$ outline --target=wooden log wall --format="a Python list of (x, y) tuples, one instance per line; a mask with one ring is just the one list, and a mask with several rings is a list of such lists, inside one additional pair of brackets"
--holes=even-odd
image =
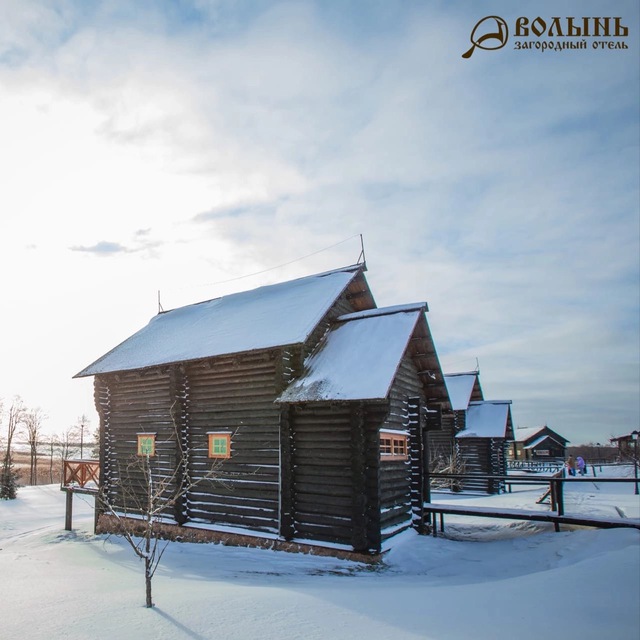
[[(492, 438), (489, 443), (491, 459), (491, 474), (503, 476), (507, 475), (508, 442), (504, 439), (500, 438)], [(505, 488), (504, 481), (494, 481), (492, 486), (489, 487), (490, 493), (499, 493), (504, 492)]]
[[(412, 494), (418, 500), (422, 490), (420, 476), (412, 473), (412, 468), (420, 469), (422, 464), (421, 455), (416, 433), (410, 440), (410, 461), (380, 461), (379, 487), (382, 537), (383, 540), (398, 532), (399, 528), (411, 526), (412, 518)], [(389, 413), (381, 428), (405, 431), (409, 429), (409, 398), (424, 398), (423, 390), (418, 378), (416, 366), (408, 357), (404, 357), (399, 368), (390, 393)]]
[(170, 389), (171, 414), (176, 433), (176, 454), (176, 484), (181, 488), (174, 509), (174, 516), (177, 524), (184, 524), (188, 519), (187, 496), (184, 492), (183, 488), (188, 485), (191, 480), (189, 470), (189, 384), (185, 369), (181, 364), (170, 368)]
[[(488, 473), (489, 458), (484, 439), (469, 438), (455, 440), (458, 458), (463, 467), (461, 473), (468, 475), (483, 475)], [(485, 480), (479, 479), (465, 478), (461, 485), (461, 489), (471, 491), (486, 492), (487, 488), (487, 484)]]
[[(248, 528), (253, 530), (276, 533), (279, 527), (279, 436), (280, 408), (273, 402), (276, 395), (276, 373), (281, 355), (277, 349), (214, 359), (187, 366), (186, 375), (188, 380), (189, 470), (191, 478), (199, 483), (187, 496), (187, 517), (189, 521), (222, 524)], [(231, 434), (231, 459), (216, 461), (208, 457), (208, 436), (209, 432), (227, 432)], [(215, 470), (213, 479), (206, 479), (213, 466)]]
[(381, 472), (380, 445), (380, 429), (389, 416), (389, 402), (365, 404), (365, 454), (367, 509), (367, 537), (369, 541), (369, 549), (376, 552), (380, 551), (383, 539), (381, 531), (383, 526), (382, 515), (382, 501), (380, 485)]
[[(101, 454), (103, 484), (113, 505), (125, 510), (136, 511), (132, 504), (144, 494), (144, 477), (138, 466), (137, 449), (137, 434), (143, 432), (156, 433), (156, 455), (150, 459), (155, 485), (166, 482), (166, 498), (175, 496), (184, 476), (192, 487), (166, 516), (181, 524), (188, 521), (239, 526), (259, 531), (277, 532), (279, 516), (279, 407), (274, 404), (276, 363), (281, 354), (276, 351), (264, 351), (191, 364), (96, 377), (95, 397), (101, 420), (102, 440)], [(231, 433), (231, 459), (218, 461), (208, 457), (208, 435), (211, 431)], [(122, 489), (129, 485), (136, 499)]]
[(111, 475), (112, 445), (110, 434), (110, 400), (109, 387), (106, 381), (103, 377), (97, 376), (94, 379), (94, 402), (99, 418), (99, 435), (100, 485), (107, 494), (109, 493), (109, 484)]
[[(156, 434), (156, 455), (150, 459), (150, 474), (155, 487), (165, 487), (160, 500), (169, 501), (176, 491), (175, 472), (179, 455), (176, 432), (171, 413), (171, 380), (168, 369), (154, 369), (141, 372), (130, 372), (97, 377), (95, 384), (96, 405), (101, 419), (102, 442), (101, 459), (104, 488), (109, 502), (115, 507), (131, 513), (140, 513), (145, 502), (146, 487), (145, 472), (142, 460), (137, 455), (137, 434), (145, 432)], [(172, 505), (164, 515), (169, 518), (175, 518)]]
[(290, 410), (292, 481), (292, 535), (297, 538), (333, 542), (352, 546), (357, 551), (378, 551), (380, 546), (377, 489), (377, 473), (379, 461), (378, 428), (387, 411), (385, 406), (356, 403), (315, 403), (306, 405), (293, 405)]
[(333, 406), (315, 403), (307, 405), (292, 405), (290, 415), (293, 444), (290, 455), (293, 470), (292, 513), (293, 536), (299, 538), (349, 544), (352, 532), (352, 496), (350, 410), (347, 404)]
[[(496, 438), (464, 438), (456, 440), (459, 455), (464, 465), (464, 473), (470, 476), (476, 475), (506, 475), (506, 450), (507, 444), (504, 439)], [(504, 481), (477, 479), (468, 476), (462, 483), (463, 490), (484, 492), (492, 494), (499, 493), (504, 490)]]
[(421, 423), (421, 417), (423, 401), (420, 397), (408, 397), (407, 420), (410, 435), (409, 449), (411, 464), (411, 497), (412, 525), (422, 533), (424, 529), (425, 476), (424, 469), (426, 452), (423, 440), (425, 436)]
[(454, 444), (455, 434), (465, 428), (465, 418), (466, 412), (462, 411), (457, 411), (442, 416), (442, 425), (440, 430), (431, 431), (428, 433), (429, 443), (429, 454), (432, 462), (431, 467), (433, 471), (433, 462), (439, 459), (448, 463), (453, 455), (455, 446)]

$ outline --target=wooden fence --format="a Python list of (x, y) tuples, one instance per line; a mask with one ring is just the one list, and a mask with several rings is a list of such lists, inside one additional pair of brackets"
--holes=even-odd
[(95, 483), (96, 491), (99, 483), (99, 474), (100, 466), (98, 460), (63, 460), (63, 479), (62, 486), (70, 488), (86, 488), (89, 483)]
[(561, 470), (564, 466), (564, 460), (548, 460), (544, 461), (540, 460), (507, 460), (507, 470), (514, 470), (530, 472), (555, 472)]
[[(551, 512), (543, 512), (485, 507), (472, 507), (440, 503), (426, 502), (423, 507), (424, 516), (428, 519), (433, 535), (437, 535), (436, 516), (440, 516), (440, 530), (444, 532), (444, 514), (500, 518), (534, 521), (553, 522), (556, 531), (560, 531), (560, 524), (590, 526), (603, 528), (622, 527), (640, 528), (640, 521), (622, 518), (616, 519), (565, 515), (564, 500), (564, 484), (569, 483), (593, 483), (595, 479), (584, 477), (564, 477), (561, 471), (552, 476), (546, 477), (514, 476), (484, 476), (484, 480), (503, 481), (507, 484), (538, 485), (548, 485), (548, 490), (543, 497), (550, 496)], [(597, 483), (634, 483), (637, 495), (639, 482), (638, 478), (599, 478)], [(464, 479), (465, 474), (447, 474), (439, 473), (430, 475), (434, 477), (448, 479), (452, 481)]]
[[(72, 531), (73, 496), (74, 493), (82, 493), (95, 495), (97, 500), (99, 488), (99, 481), (100, 467), (99, 460), (87, 459), (83, 460), (63, 460), (63, 478), (61, 486), (61, 491), (66, 491), (65, 530)], [(94, 530), (97, 523), (98, 509), (95, 509), (96, 521), (94, 524)]]

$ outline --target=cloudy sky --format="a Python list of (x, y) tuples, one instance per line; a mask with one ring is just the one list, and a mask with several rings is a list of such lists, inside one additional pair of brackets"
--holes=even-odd
[[(158, 310), (158, 290), (164, 309), (355, 263), (363, 234), (369, 280), (379, 306), (424, 300), (443, 368), (448, 372), (472, 370), (479, 363), (485, 398), (512, 399), (516, 426), (550, 425), (575, 443), (601, 441), (639, 427), (639, 11), (637, 1), (324, 0), (287, 2), (260, 0), (0, 0), (0, 395), (7, 405), (14, 394), (47, 413), (46, 429), (60, 432), (86, 413), (96, 426), (91, 380), (72, 380), (74, 374), (147, 323)], [(521, 16), (551, 22), (552, 17), (615, 16), (629, 29), (628, 37), (585, 37), (586, 49), (541, 50), (535, 44), (581, 40), (557, 36), (516, 37), (514, 24)], [(499, 50), (477, 49), (465, 60), (474, 24), (489, 15), (501, 16), (510, 28), (508, 44)], [(492, 31), (485, 21), (476, 35)]]

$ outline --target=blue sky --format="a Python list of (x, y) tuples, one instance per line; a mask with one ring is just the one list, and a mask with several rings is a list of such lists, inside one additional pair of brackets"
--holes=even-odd
[[(0, 395), (7, 403), (15, 392), (48, 414), (47, 428), (60, 432), (84, 412), (94, 420), (91, 385), (70, 377), (142, 326), (156, 313), (158, 289), (165, 309), (355, 262), (364, 236), (371, 285), (379, 305), (427, 300), (429, 320), (445, 371), (479, 369), (486, 397), (512, 400), (515, 425), (550, 425), (575, 443), (598, 441), (639, 427), (639, 106), (638, 4), (635, 0), (614, 2), (394, 2), (243, 2), (194, 0), (190, 2), (4, 2), (0, 7), (0, 264), (3, 274)], [(513, 28), (506, 47), (463, 59), (474, 24), (487, 15), (499, 15), (512, 27), (517, 17), (618, 16), (629, 29), (628, 38), (597, 38), (625, 43), (629, 49), (595, 49), (561, 51), (515, 50)]]

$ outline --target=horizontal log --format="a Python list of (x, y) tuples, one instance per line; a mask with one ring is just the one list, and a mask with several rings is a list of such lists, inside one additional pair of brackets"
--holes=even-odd
[(306, 521), (296, 521), (295, 525), (296, 537), (306, 538), (307, 539), (345, 544), (351, 544), (352, 527), (349, 524), (342, 526), (335, 523), (327, 524), (318, 524)]
[(276, 519), (268, 518), (263, 518), (254, 516), (250, 517), (240, 514), (232, 514), (209, 512), (194, 510), (188, 512), (188, 520), (195, 522), (209, 523), (213, 525), (222, 525), (238, 527), (250, 530), (271, 533), (276, 533), (278, 524)]
[(260, 397), (266, 394), (271, 394), (272, 400), (275, 388), (275, 381), (274, 372), (270, 371), (260, 375), (247, 375), (231, 381), (228, 377), (215, 383), (192, 383), (189, 390), (188, 397), (190, 401), (195, 402), (221, 397), (234, 397), (244, 390), (247, 397)]
[(316, 432), (306, 432), (294, 431), (294, 437), (295, 447), (298, 449), (306, 448), (311, 449), (330, 447), (337, 449), (347, 449), (351, 447), (351, 433), (348, 431), (333, 431), (328, 428), (324, 431), (319, 430)]
[(409, 503), (411, 499), (411, 495), (406, 485), (405, 487), (386, 488), (380, 492), (380, 503), (386, 507), (399, 504)]
[(240, 515), (245, 514), (249, 517), (258, 517), (264, 519), (275, 519), (277, 516), (277, 502), (269, 501), (255, 501), (245, 500), (233, 502), (229, 500), (224, 496), (207, 496), (187, 499), (186, 506), (189, 511), (198, 511), (210, 513), (220, 513), (236, 515)]
[(320, 484), (316, 482), (307, 482), (296, 480), (294, 484), (294, 489), (295, 495), (324, 495), (329, 496), (342, 497), (351, 499), (352, 493), (351, 482), (345, 482), (342, 486), (328, 483)]
[(394, 508), (383, 510), (380, 515), (379, 526), (382, 530), (383, 529), (398, 525), (408, 521), (410, 522), (413, 518), (413, 513), (411, 504), (407, 503), (408, 504), (398, 505)]
[(236, 403), (223, 407), (219, 405), (201, 405), (189, 404), (189, 418), (190, 426), (194, 427), (200, 425), (205, 425), (208, 420), (214, 419), (218, 421), (226, 421), (236, 424), (243, 424), (252, 425), (259, 427), (263, 424), (278, 424), (280, 412), (278, 407), (274, 406), (272, 402), (263, 402), (250, 405), (243, 405)]
[(295, 469), (294, 478), (295, 486), (299, 485), (304, 486), (306, 483), (318, 486), (352, 487), (351, 473), (346, 473), (343, 468), (326, 468), (321, 466), (319, 467), (313, 467), (303, 468), (299, 467)]
[(316, 514), (328, 520), (336, 517), (350, 520), (352, 512), (352, 504), (350, 499), (343, 499), (339, 502), (332, 503), (329, 496), (318, 496), (306, 497), (297, 495), (294, 501), (297, 513)]

